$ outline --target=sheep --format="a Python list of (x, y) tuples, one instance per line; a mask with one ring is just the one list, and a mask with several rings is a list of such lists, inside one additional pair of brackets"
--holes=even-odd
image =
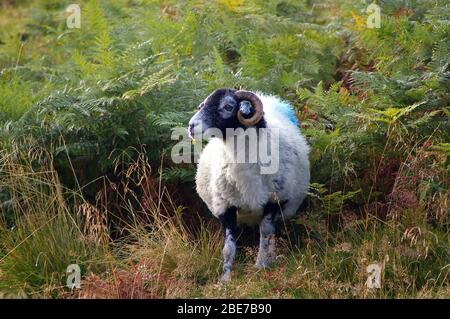
[[(188, 129), (191, 138), (203, 134), (210, 128), (222, 133), (221, 137), (211, 137), (200, 155), (196, 176), (196, 190), (214, 216), (220, 220), (224, 235), (222, 283), (229, 281), (236, 251), (236, 229), (238, 224), (243, 223), (250, 224), (259, 223), (260, 238), (259, 249), (255, 266), (259, 269), (265, 268), (275, 261), (276, 256), (275, 245), (275, 223), (294, 216), (305, 198), (310, 178), (309, 147), (299, 128), (297, 119), (291, 106), (277, 97), (256, 92), (228, 89), (217, 89), (200, 104), (197, 113), (189, 120)], [(264, 129), (270, 133), (276, 130), (279, 136), (278, 145), (279, 157), (278, 170), (269, 174), (261, 174), (262, 165), (259, 156), (256, 163), (244, 162), (236, 162), (233, 157), (236, 152), (233, 143), (227, 143), (233, 138), (226, 134), (231, 129), (241, 135), (252, 129), (256, 129), (256, 144), (261, 147), (262, 136), (258, 130)], [(245, 144), (244, 151), (248, 150), (249, 144)]]

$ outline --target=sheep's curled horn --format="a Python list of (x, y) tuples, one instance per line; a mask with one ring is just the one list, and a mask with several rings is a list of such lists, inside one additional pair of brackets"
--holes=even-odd
[(254, 110), (254, 115), (250, 118), (245, 118), (240, 110), (237, 113), (237, 117), (239, 122), (244, 125), (246, 126), (250, 126), (254, 125), (260, 121), (264, 114), (263, 109), (263, 105), (261, 101), (257, 95), (249, 91), (240, 90), (235, 92), (236, 96), (238, 99), (247, 100), (251, 103)]

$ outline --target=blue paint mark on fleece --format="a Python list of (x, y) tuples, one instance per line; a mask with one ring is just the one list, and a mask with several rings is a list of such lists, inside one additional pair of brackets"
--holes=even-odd
[(279, 101), (276, 106), (276, 112), (277, 112), (281, 113), (284, 117), (288, 118), (294, 125), (299, 126), (299, 122), (294, 110), (292, 106), (286, 102), (282, 101)]

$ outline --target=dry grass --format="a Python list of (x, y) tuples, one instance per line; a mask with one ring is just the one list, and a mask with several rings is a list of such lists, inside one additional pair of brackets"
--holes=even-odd
[(63, 188), (56, 172), (52, 165), (52, 159), (48, 154), (39, 150), (32, 150), (27, 154), (22, 154), (17, 148), (10, 152), (1, 152), (0, 157), (0, 188), (7, 190), (10, 196), (10, 200), (2, 204), (2, 216), (10, 218), (0, 220), (0, 271), (1, 275), (0, 290), (6, 294), (45, 297), (53, 297), (63, 290), (66, 269), (69, 264), (76, 263), (80, 265), (84, 271), (91, 270), (102, 271), (109, 260), (109, 251), (108, 246), (91, 240), (88, 233), (83, 232), (83, 218), (71, 210), (65, 197), (66, 193)]
[[(253, 266), (257, 247), (239, 247), (232, 283), (225, 285), (216, 284), (221, 268), (222, 237), (216, 222), (195, 224), (186, 222), (186, 216), (193, 213), (175, 203), (162, 183), (153, 179), (145, 157), (141, 157), (123, 173), (119, 173), (123, 178), (113, 186), (119, 190), (127, 189), (127, 196), (122, 190), (116, 205), (122, 205), (121, 213), (126, 212), (133, 218), (122, 221), (123, 228), (120, 239), (112, 240), (109, 235), (110, 219), (115, 213), (100, 195), (95, 204), (84, 200), (80, 192), (67, 191), (62, 187), (49, 155), (43, 151), (23, 154), (17, 151), (1, 154), (1, 186), (10, 190), (12, 199), (10, 204), (14, 214), (14, 221), (3, 221), (0, 230), (2, 241), (0, 260), (1, 291), (3, 297), (123, 298), (257, 298), (449, 298), (448, 233), (441, 227), (432, 227), (427, 203), (413, 207), (397, 207), (398, 192), (405, 184), (395, 182), (391, 209), (402, 212), (383, 220), (370, 213), (362, 218), (352, 211), (341, 211), (340, 227), (331, 229), (327, 218), (318, 218), (312, 210), (310, 216), (296, 221), (304, 227), (301, 237), (294, 244), (286, 234), (293, 231), (293, 224), (286, 225), (285, 235), (281, 237), (276, 267), (258, 272)], [(66, 266), (77, 262), (82, 268), (82, 288), (71, 291), (64, 287)], [(365, 284), (368, 275), (365, 268), (374, 262), (382, 265), (382, 289), (368, 289)], [(423, 156), (419, 149), (415, 160), (409, 159), (409, 170), (423, 173), (415, 165)], [(396, 182), (406, 174), (406, 167), (397, 175)], [(446, 201), (437, 204), (432, 202), (433, 207), (443, 207)], [(129, 203), (133, 197), (137, 206)]]

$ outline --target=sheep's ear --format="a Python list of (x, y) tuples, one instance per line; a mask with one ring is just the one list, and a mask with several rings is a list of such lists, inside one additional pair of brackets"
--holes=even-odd
[(242, 114), (247, 116), (252, 114), (253, 109), (252, 105), (249, 101), (245, 100), (244, 100), (239, 103), (239, 109)]

